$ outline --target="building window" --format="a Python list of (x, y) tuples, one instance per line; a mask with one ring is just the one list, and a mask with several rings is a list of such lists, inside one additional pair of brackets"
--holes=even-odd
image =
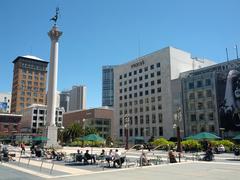
[(163, 127), (159, 127), (159, 136), (163, 136)]
[(149, 103), (149, 99), (147, 98), (145, 98), (145, 103)]
[(151, 65), (150, 68), (152, 71), (154, 69), (154, 65)]
[(137, 85), (134, 85), (134, 90), (137, 90)]
[(158, 96), (158, 101), (161, 101), (162, 97), (161, 99), (161, 96)]
[(212, 109), (213, 107), (213, 102), (212, 101), (208, 101), (207, 103), (207, 107), (208, 109)]
[(137, 78), (134, 78), (134, 82), (137, 82)]
[(137, 73), (136, 69), (134, 72), (134, 75), (138, 74)]
[(122, 89), (119, 89), (119, 93), (122, 93)]
[(149, 106), (145, 106), (145, 111), (148, 112), (149, 110)]
[(124, 75), (124, 78), (128, 77), (127, 76), (126, 72)]
[(129, 77), (132, 76), (132, 72), (129, 72)]
[(214, 117), (213, 113), (209, 113), (208, 115), (208, 119), (212, 121), (213, 119), (214, 121)]
[(127, 81), (124, 81), (124, 85), (127, 85)]
[(129, 94), (129, 99), (133, 98), (132, 97), (132, 94)]
[(155, 94), (155, 89), (151, 89), (151, 94)]
[(155, 111), (155, 105), (152, 105), (152, 106), (151, 110), (154, 111)]
[(142, 69), (139, 69), (139, 73), (142, 73)]
[(142, 76), (139, 76), (139, 81), (142, 81)]
[(132, 82), (131, 78), (129, 81), (129, 84), (133, 83)]
[(134, 93), (134, 97), (137, 97), (137, 93)]
[(149, 124), (149, 115), (144, 116), (146, 117), (146, 124)]
[(190, 118), (192, 122), (193, 121), (196, 121), (196, 115), (195, 114), (191, 114)]
[(196, 98), (195, 97), (194, 93), (190, 93), (189, 96), (190, 101), (191, 100)]
[(160, 67), (160, 63), (157, 63), (156, 67), (157, 66), (158, 69)]
[(205, 115), (204, 114), (200, 114), (199, 116), (199, 120), (202, 121), (206, 120), (205, 119)]
[(123, 122), (121, 117), (119, 120), (119, 124), (122, 125), (123, 125)]
[(157, 82), (157, 84), (161, 84), (161, 79), (158, 79)]
[(148, 82), (145, 82), (145, 87), (148, 87)]
[(211, 79), (206, 79), (205, 81), (205, 85), (208, 86), (212, 85), (211, 84)]
[(138, 136), (138, 128), (135, 128), (135, 136)]
[(197, 81), (197, 86), (198, 88), (203, 87), (203, 85), (202, 81)]
[(140, 118), (140, 124), (143, 124), (144, 122), (143, 115), (141, 115)]
[(194, 82), (191, 82), (188, 84), (189, 88), (190, 89), (194, 89)]
[(146, 90), (145, 93), (145, 95), (148, 95), (148, 90)]
[(145, 78), (146, 79), (148, 79), (148, 75), (146, 73)]
[(206, 90), (206, 96), (208, 97), (212, 97), (212, 91), (210, 90)]
[(161, 110), (162, 109), (162, 105), (160, 103), (158, 106), (158, 110)]
[(154, 73), (151, 73), (150, 77), (151, 76), (152, 79), (154, 77)]
[(123, 135), (123, 130), (121, 128), (119, 131), (119, 136), (122, 137)]
[(158, 93), (162, 92), (161, 91), (161, 87), (158, 87), (157, 90)]
[(151, 102), (155, 102), (155, 97), (151, 97)]
[(197, 94), (198, 98), (203, 98), (204, 96), (203, 97), (203, 92), (202, 91), (198, 91)]
[(138, 123), (138, 116), (135, 116), (134, 119), (135, 125), (139, 124)]
[(130, 91), (132, 91), (132, 87), (130, 85), (129, 90)]
[(152, 123), (156, 123), (156, 115), (154, 114), (152, 114)]
[(151, 86), (154, 86), (155, 82), (154, 84), (154, 81), (151, 81)]
[(148, 67), (145, 67), (144, 70), (145, 72), (148, 71)]
[(159, 71), (157, 71), (157, 76), (160, 76), (161, 74), (161, 72)]
[(161, 123), (162, 123), (163, 117), (162, 119), (162, 114), (160, 112), (158, 115), (158, 122)]
[(143, 88), (143, 84), (139, 84), (139, 87), (140, 89)]
[(215, 130), (215, 129), (214, 125), (209, 125), (209, 130), (210, 132), (214, 132)]
[(201, 110), (204, 108), (204, 104), (202, 102), (198, 102), (198, 109)]

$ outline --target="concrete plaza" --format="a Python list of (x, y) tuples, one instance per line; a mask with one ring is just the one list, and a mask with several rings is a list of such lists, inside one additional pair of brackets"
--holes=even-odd
[[(17, 156), (14, 161), (0, 164), (0, 180), (11, 179), (11, 180), (18, 179), (30, 180), (31, 179), (69, 179), (69, 180), (82, 178), (85, 180), (95, 179), (102, 180), (110, 179), (119, 180), (128, 180), (133, 179), (144, 180), (148, 178), (152, 180), (158, 179), (169, 179), (173, 180), (190, 179), (218, 180), (237, 179), (240, 177), (240, 158), (236, 159), (232, 154), (225, 153), (215, 155), (215, 160), (211, 162), (198, 161), (194, 161), (190, 158), (182, 158), (181, 163), (169, 164), (167, 158), (167, 151), (148, 152), (149, 158), (157, 155), (162, 157), (163, 162), (161, 164), (142, 167), (136, 166), (128, 168), (124, 166), (121, 168), (103, 168), (99, 165), (92, 165), (68, 164), (63, 161), (56, 161), (46, 160), (45, 159), (41, 169), (40, 167), (43, 160), (34, 158), (29, 161), (29, 157), (21, 158), (19, 162), (19, 152), (16, 151)], [(140, 151), (133, 150), (126, 153), (126, 157), (133, 160), (137, 160), (142, 152)], [(62, 151), (69, 153), (76, 152), (77, 148), (66, 147)], [(92, 152), (99, 154), (102, 148), (94, 148)], [(191, 153), (184, 155), (191, 157)], [(83, 151), (88, 148), (79, 148)], [(51, 168), (54, 163), (52, 173)], [(123, 152), (125, 150), (119, 149)]]

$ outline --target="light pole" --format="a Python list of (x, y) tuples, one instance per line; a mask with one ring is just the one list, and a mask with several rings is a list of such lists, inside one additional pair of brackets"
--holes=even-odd
[(220, 134), (222, 136), (220, 136), (223, 140), (224, 138), (224, 134), (225, 128), (219, 128)]
[(129, 128), (128, 130), (129, 126), (129, 116), (126, 114), (124, 117), (124, 122), (125, 134), (126, 140), (125, 149), (128, 150), (128, 141), (129, 133), (128, 135)]
[[(83, 126), (82, 124), (83, 128), (83, 136), (85, 136), (85, 123), (86, 119), (84, 117), (82, 120)], [(84, 140), (82, 140), (82, 147), (84, 147)]]
[(179, 162), (181, 162), (181, 156), (182, 148), (181, 143), (180, 128), (180, 121), (182, 120), (182, 116), (181, 109), (182, 108), (178, 107), (176, 113), (175, 112), (174, 117), (175, 123), (173, 124), (173, 128), (176, 128), (177, 132), (177, 152), (179, 152)]

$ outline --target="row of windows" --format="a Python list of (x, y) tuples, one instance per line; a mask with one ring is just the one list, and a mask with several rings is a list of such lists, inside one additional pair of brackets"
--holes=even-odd
[(189, 103), (189, 110), (200, 110), (209, 109), (213, 109), (213, 102), (211, 101), (207, 101), (206, 103), (202, 102), (197, 102), (195, 106), (195, 103)]
[[(197, 98), (212, 97), (212, 90), (209, 89), (205, 91), (205, 94), (204, 91), (200, 91), (196, 92)], [(190, 99), (195, 99), (195, 94), (196, 93), (193, 92), (189, 93), (189, 99), (192, 100)]]
[[(139, 88), (139, 89), (143, 88), (143, 85), (144, 85), (145, 88), (149, 86), (149, 85), (154, 86), (155, 85), (155, 81), (154, 80), (150, 82), (146, 82), (143, 84), (142, 83), (138, 85), (131, 86), (127, 88), (126, 87), (122, 89), (122, 88), (119, 89), (119, 93), (122, 93), (124, 91), (125, 92), (129, 91), (136, 90)], [(156, 82), (156, 84), (161, 84), (161, 79), (158, 79)]]
[[(200, 88), (204, 86), (204, 84), (203, 80), (199, 80), (195, 83), (193, 82), (189, 82), (188, 85), (189, 90), (190, 89), (194, 89), (195, 87)], [(211, 79), (205, 79), (205, 86), (210, 86), (212, 84)]]
[[(214, 115), (212, 112), (207, 114), (202, 113), (198, 115), (198, 119), (199, 121), (212, 120), (210, 121), (214, 120)], [(193, 121), (197, 121), (197, 117), (196, 114), (191, 114), (190, 116), (190, 120)]]
[(140, 97), (144, 95), (148, 95), (152, 94), (152, 95), (156, 93), (157, 91), (157, 93), (161, 93), (161, 87), (156, 88), (158, 89), (145, 90), (143, 93), (143, 91), (132, 93), (134, 94), (123, 95), (125, 96), (119, 96), (119, 100), (121, 100), (125, 99), (125, 100), (129, 98), (130, 99), (134, 97), (135, 98), (139, 96), (140, 96)]
[[(163, 119), (163, 117), (161, 113), (159, 113), (159, 115), (158, 113), (156, 118), (156, 115), (157, 114), (148, 115), (150, 114), (148, 114), (144, 116), (145, 115), (135, 116), (129, 116), (129, 125), (133, 125), (134, 123), (134, 125), (141, 124), (150, 124), (150, 120), (152, 125), (153, 124), (157, 123), (158, 120), (158, 123), (162, 123)], [(119, 122), (120, 125), (124, 125), (124, 120), (125, 119), (121, 118), (120, 117)]]
[(34, 86), (39, 86), (37, 85), (44, 86), (44, 83), (42, 82), (38, 83), (38, 82), (27, 81), (21, 80), (21, 85), (25, 85), (26, 83), (30, 86), (31, 86), (33, 82)]
[[(152, 127), (152, 129), (150, 132), (150, 127), (143, 128), (143, 127), (141, 128), (133, 128), (135, 129), (130, 128), (129, 131), (129, 135), (130, 137), (134, 136), (132, 137), (140, 136), (144, 137), (145, 136), (157, 136), (157, 127)], [(158, 136), (163, 136), (163, 127), (158, 127)], [(123, 130), (125, 129), (119, 129), (119, 136), (122, 137), (123, 135)]]
[[(119, 113), (120, 115), (129, 113), (130, 114), (134, 113), (132, 112), (136, 113), (140, 112), (144, 112), (144, 108), (142, 107), (139, 108), (135, 107), (134, 109), (130, 109), (126, 110), (127, 109), (123, 110), (120, 110)], [(150, 107), (149, 106), (145, 106), (145, 112), (146, 112), (150, 111)], [(154, 105), (151, 106), (151, 111), (155, 111), (156, 110), (156, 106)], [(158, 104), (157, 109), (160, 110), (162, 109), (162, 105), (160, 104)]]
[(45, 90), (45, 88), (38, 88), (36, 87), (32, 88), (31, 86), (27, 86), (21, 85), (20, 88), (21, 91), (28, 90), (28, 91), (32, 91), (33, 90), (35, 92), (44, 92)]
[[(131, 84), (134, 82), (135, 83), (139, 81), (142, 81), (143, 80), (143, 76), (139, 76), (137, 79), (137, 77), (135, 78), (123, 81), (121, 81), (119, 82), (119, 86), (122, 86), (124, 83), (124, 85)], [(149, 75), (151, 76), (149, 76), (147, 73), (144, 77), (145, 80), (149, 78), (150, 77), (150, 78), (154, 78), (155, 77), (155, 73), (154, 72)], [(159, 71), (156, 72), (157, 76), (160, 76), (161, 74), (161, 72)]]
[(151, 102), (155, 102), (157, 98), (157, 101), (161, 101), (162, 99), (162, 97), (160, 96), (156, 97), (158, 98), (154, 97), (142, 99), (139, 99), (139, 102), (138, 100), (134, 100), (132, 103), (132, 101), (121, 103), (119, 103), (119, 106), (120, 108), (124, 106), (124, 107), (136, 105), (146, 103), (144, 104), (148, 104), (151, 100)]
[(208, 125), (208, 130), (206, 125), (202, 125), (198, 128), (196, 125), (192, 125), (194, 126), (191, 126), (191, 134), (196, 134), (198, 132), (206, 132), (204, 131), (211, 132), (215, 132), (215, 126), (213, 125)]
[[(129, 78), (130, 77), (133, 75), (131, 74), (136, 75), (137, 75), (137, 73), (141, 74), (143, 71), (146, 72), (148, 71), (149, 67), (147, 66), (142, 69), (143, 68), (141, 68), (137, 70), (139, 71), (135, 70), (132, 72), (127, 73), (129, 74), (125, 73), (124, 75), (120, 75), (119, 78), (120, 79), (124, 78), (122, 77), (127, 78), (127, 74)], [(155, 67), (155, 65), (150, 65), (150, 70), (153, 70)], [(157, 63), (156, 66), (158, 68), (160, 68), (160, 63)]]
[[(22, 79), (27, 79), (27, 75), (25, 74), (23, 74), (22, 77)], [(39, 79), (39, 77), (35, 75), (34, 78), (35, 81), (38, 81)], [(29, 75), (28, 78), (30, 80), (34, 79), (33, 78), (33, 77)], [(40, 79), (41, 80), (43, 81), (44, 80), (44, 76), (41, 76)]]
[(22, 73), (24, 74), (28, 73), (29, 74), (33, 74), (34, 73), (36, 75), (40, 74), (41, 77), (44, 77), (45, 72), (38, 71), (34, 71), (30, 70), (22, 69)]

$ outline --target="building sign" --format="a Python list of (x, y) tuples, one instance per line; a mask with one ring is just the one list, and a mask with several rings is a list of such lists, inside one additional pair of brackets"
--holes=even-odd
[(219, 128), (225, 128), (226, 133), (227, 132), (232, 131), (240, 131), (240, 73), (239, 69), (234, 69), (223, 72), (217, 74), (217, 81), (216, 83), (218, 108), (219, 116)]
[(7, 102), (0, 102), (0, 112), (6, 112), (7, 110)]
[(131, 65), (131, 68), (134, 68), (144, 65), (144, 60), (143, 60), (141, 61), (140, 61)]

